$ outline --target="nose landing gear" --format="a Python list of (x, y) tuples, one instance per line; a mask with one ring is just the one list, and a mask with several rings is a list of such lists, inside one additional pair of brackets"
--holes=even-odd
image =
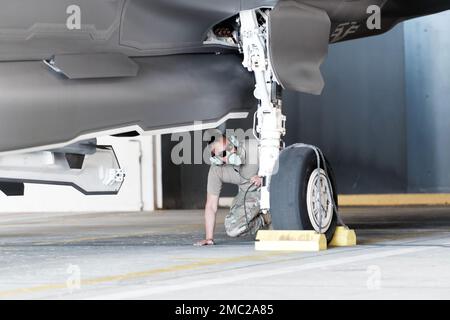
[(295, 145), (284, 149), (282, 138), (286, 134), (285, 125), (286, 118), (282, 112), (281, 87), (270, 62), (269, 41), (269, 27), (270, 9), (259, 9), (242, 11), (239, 16), (240, 30), (239, 45), (244, 57), (243, 65), (254, 74), (256, 81), (254, 95), (260, 101), (255, 116), (254, 133), (259, 142), (259, 156), (260, 164), (259, 175), (264, 178), (261, 193), (260, 207), (263, 213), (271, 212), (273, 227), (279, 230), (315, 230), (326, 235), (328, 241), (331, 241), (338, 221), (336, 188), (331, 168), (320, 151), (316, 147), (304, 145)]

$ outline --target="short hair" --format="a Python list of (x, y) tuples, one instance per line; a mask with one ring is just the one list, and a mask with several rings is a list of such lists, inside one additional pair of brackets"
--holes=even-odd
[[(209, 146), (213, 146), (211, 145), (216, 142), (216, 136), (217, 135), (212, 135), (208, 143)], [(224, 134), (220, 134), (222, 135), (218, 135), (217, 137), (219, 137), (223, 139), (226, 139), (226, 135)]]

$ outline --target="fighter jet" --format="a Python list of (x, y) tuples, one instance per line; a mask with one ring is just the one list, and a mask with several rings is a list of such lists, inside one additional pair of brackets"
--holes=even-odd
[(86, 194), (116, 194), (120, 189), (125, 175), (111, 147), (98, 145), (96, 140), (98, 136), (157, 134), (194, 130), (196, 121), (202, 121), (202, 129), (215, 128), (230, 119), (248, 117), (250, 110), (256, 109), (254, 130), (260, 145), (260, 176), (264, 177), (261, 192), (261, 210), (272, 213), (275, 228), (315, 229), (330, 238), (338, 221), (335, 186), (330, 168), (319, 149), (300, 144), (283, 149), (282, 138), (286, 131), (282, 105), (281, 90), (286, 89), (319, 95), (325, 85), (319, 68), (326, 57), (329, 44), (382, 34), (402, 21), (450, 9), (450, 0), (141, 0), (1, 0), (0, 21), (0, 190), (9, 195), (23, 195), (23, 183), (39, 183), (71, 185)]

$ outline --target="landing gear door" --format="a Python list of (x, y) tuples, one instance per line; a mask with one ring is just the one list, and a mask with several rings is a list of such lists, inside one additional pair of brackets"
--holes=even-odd
[(324, 86), (324, 81), (320, 69), (322, 63), (326, 57), (328, 49), (331, 23), (329, 17), (325, 11), (295, 1), (287, 0), (281, 0), (270, 13), (269, 26), (269, 52), (271, 64), (278, 81), (284, 87), (282, 88), (313, 94), (321, 94)]

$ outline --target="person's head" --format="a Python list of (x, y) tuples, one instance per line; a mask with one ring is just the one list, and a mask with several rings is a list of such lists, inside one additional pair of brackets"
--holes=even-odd
[(235, 159), (236, 157), (230, 155), (236, 154), (238, 145), (237, 139), (234, 137), (227, 138), (225, 135), (222, 135), (210, 142), (211, 157), (210, 160), (212, 164), (218, 165), (227, 164), (240, 165), (241, 161)]

